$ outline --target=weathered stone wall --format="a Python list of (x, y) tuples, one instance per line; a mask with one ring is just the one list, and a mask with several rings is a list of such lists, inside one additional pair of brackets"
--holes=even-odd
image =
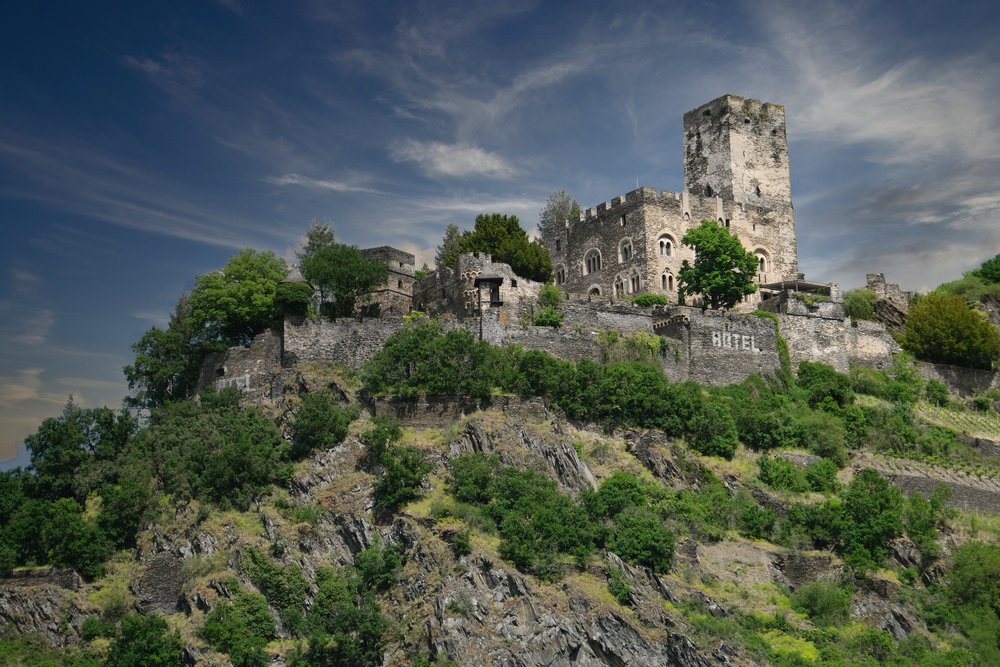
[(926, 380), (935, 380), (941, 382), (947, 386), (951, 392), (964, 397), (992, 389), (1000, 388), (1000, 371), (995, 371), (967, 368), (943, 364), (935, 364), (923, 362), (916, 362), (916, 369)]
[(780, 332), (788, 344), (792, 371), (796, 370), (800, 362), (805, 361), (825, 363), (835, 368), (839, 373), (849, 373), (849, 361), (845, 343), (845, 328), (843, 320), (822, 318), (805, 315), (789, 314), (779, 314)]
[[(740, 382), (752, 373), (770, 375), (780, 371), (780, 360), (777, 350), (777, 341), (773, 321), (750, 314), (722, 313), (680, 307), (673, 309), (671, 317), (661, 322), (656, 329), (659, 334), (668, 338), (668, 342), (680, 350), (673, 360), (669, 353), (664, 362), (664, 370), (672, 380), (693, 379), (705, 384), (722, 385)], [(687, 369), (679, 368), (679, 359), (687, 359)]]
[(883, 368), (892, 365), (892, 356), (900, 351), (900, 347), (881, 323), (871, 321), (847, 319), (844, 324), (844, 341), (849, 362), (853, 365), (870, 368)]
[(913, 292), (904, 292), (898, 284), (887, 283), (884, 273), (868, 273), (866, 276), (866, 288), (874, 292), (878, 300), (889, 302), (904, 314), (908, 312), (909, 303), (913, 296)]
[(280, 369), (282, 334), (279, 330), (271, 330), (255, 337), (250, 346), (229, 348), (226, 352), (210, 355), (202, 365), (199, 387), (212, 386), (219, 390), (232, 386), (237, 387), (248, 401), (257, 402), (269, 396), (271, 380)]
[(323, 319), (302, 318), (298, 319), (287, 318), (285, 322), (283, 360), (286, 364), (321, 359), (334, 361), (350, 368), (359, 368), (381, 349), (388, 338), (404, 326), (403, 318), (372, 318), (360, 322), (353, 319), (342, 318), (334, 322)]

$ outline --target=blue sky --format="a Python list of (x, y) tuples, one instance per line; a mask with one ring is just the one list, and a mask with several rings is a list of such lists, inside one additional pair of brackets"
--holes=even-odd
[(867, 271), (882, 271), (908, 289), (927, 289), (959, 275), (1000, 251), (1000, 5), (995, 2), (746, 2), (263, 2), (206, 0), (198, 2), (19, 3), (6, 8), (0, 31), (0, 330), (0, 461), (25, 464), (19, 443), (47, 416), (58, 415), (70, 394), (83, 406), (118, 405), (126, 390), (120, 368), (131, 360), (130, 345), (150, 326), (164, 324), (178, 296), (240, 248), (249, 246), (291, 257), (311, 220), (330, 222), (339, 240), (361, 246), (395, 244), (430, 262), (446, 223), (469, 227), (478, 212), (517, 214), (532, 229), (547, 194), (564, 188), (587, 208), (642, 184), (674, 191), (682, 189), (682, 113), (726, 92), (785, 104), (801, 267), (809, 278), (858, 287)]

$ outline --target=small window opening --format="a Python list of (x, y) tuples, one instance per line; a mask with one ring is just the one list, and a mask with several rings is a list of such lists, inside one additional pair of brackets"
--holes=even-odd
[(712, 185), (707, 185), (705, 191), (707, 197), (712, 197), (713, 195), (713, 190), (711, 186)]
[(516, 288), (517, 286), (517, 281), (512, 279), (511, 282), (511, 286), (512, 288)]
[(759, 185), (755, 187), (755, 192), (757, 197), (761, 197), (761, 190), (759, 186)]
[(403, 287), (403, 282), (402, 280), (398, 280), (397, 283), (397, 287), (400, 289), (404, 288)]
[(674, 287), (674, 280), (672, 275), (668, 276), (667, 277), (667, 289), (671, 291), (673, 291)]
[(731, 224), (731, 220), (729, 219), (725, 219), (725, 226), (728, 230), (730, 228)]
[(765, 272), (766, 268), (765, 262), (765, 258), (763, 257), (759, 257), (759, 271), (761, 272)]
[(624, 227), (626, 224), (626, 215), (622, 215), (619, 220), (620, 227)]
[(561, 250), (561, 240), (558, 240), (558, 238), (555, 242), (555, 248), (557, 252)]

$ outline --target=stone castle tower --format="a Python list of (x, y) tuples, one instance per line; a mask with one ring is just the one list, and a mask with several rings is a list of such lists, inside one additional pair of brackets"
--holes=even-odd
[(678, 298), (676, 276), (684, 259), (694, 261), (693, 251), (679, 243), (688, 229), (708, 218), (729, 229), (758, 257), (757, 281), (762, 284), (796, 279), (798, 273), (795, 224), (791, 195), (784, 106), (725, 95), (684, 114), (684, 147), (685, 189), (678, 193), (643, 187), (593, 207), (542, 239), (552, 256), (556, 283), (568, 291), (617, 296), (646, 292), (665, 294), (672, 303)]

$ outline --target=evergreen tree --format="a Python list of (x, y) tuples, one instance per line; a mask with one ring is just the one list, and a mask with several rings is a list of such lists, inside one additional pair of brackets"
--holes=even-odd
[(446, 267), (451, 268), (455, 268), (459, 255), (462, 251), (461, 241), (462, 233), (457, 224), (451, 223), (446, 228), (441, 244), (437, 246), (437, 252), (435, 258), (436, 268), (441, 269)]
[(571, 221), (578, 220), (581, 212), (580, 204), (570, 196), (565, 191), (561, 190), (550, 195), (539, 215), (538, 231), (541, 237), (545, 238), (551, 234), (560, 232), (567, 220)]

